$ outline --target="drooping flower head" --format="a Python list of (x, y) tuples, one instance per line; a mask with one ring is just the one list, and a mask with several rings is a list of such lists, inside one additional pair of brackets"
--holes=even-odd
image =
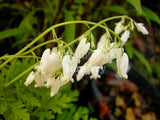
[(83, 38), (83, 40), (82, 38), (77, 48), (76, 49), (75, 53), (74, 54), (74, 55), (77, 59), (79, 64), (81, 58), (84, 57), (84, 56), (88, 51), (90, 47), (90, 43), (88, 43), (90, 42), (86, 43), (87, 38)]
[(149, 33), (145, 27), (144, 27), (143, 23), (135, 23), (135, 25), (138, 31), (143, 33), (145, 35), (149, 34)]
[(124, 30), (123, 21), (122, 19), (120, 22), (116, 23), (116, 26), (114, 32), (117, 34), (119, 34)]
[(73, 83), (73, 78), (72, 77), (77, 67), (77, 61), (76, 57), (69, 58), (71, 57), (69, 55), (65, 55), (63, 58), (62, 62), (63, 72), (64, 77), (63, 77), (62, 81), (67, 81), (71, 80)]
[(62, 59), (60, 52), (57, 51), (57, 48), (53, 48), (53, 49), (51, 52), (50, 49), (47, 49), (43, 52), (42, 57), (40, 63), (40, 69), (46, 73), (47, 74), (55, 74), (62, 66), (60, 65), (62, 60), (61, 57)]
[(121, 77), (126, 78), (127, 80), (128, 76), (127, 73), (129, 61), (128, 55), (125, 53), (122, 54), (124, 55), (119, 55), (116, 60), (117, 66), (117, 72), (120, 76)]
[(127, 41), (130, 35), (130, 31), (128, 30), (127, 30), (122, 34), (121, 39), (123, 43), (121, 44), (124, 45)]
[(35, 75), (33, 71), (28, 75), (28, 76), (24, 84), (27, 86), (32, 83), (35, 77)]
[(84, 77), (82, 76), (86, 75), (90, 73), (90, 65), (89, 67), (88, 63), (86, 63), (82, 66), (81, 66), (79, 71), (76, 77), (77, 77), (77, 81), (79, 81)]

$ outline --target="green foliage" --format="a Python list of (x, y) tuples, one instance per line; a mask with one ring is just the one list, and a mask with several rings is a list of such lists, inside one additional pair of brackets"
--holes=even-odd
[[(75, 38), (75, 24), (69, 24), (71, 25), (66, 25), (65, 28), (65, 33), (64, 31), (65, 35), (65, 41), (68, 43), (74, 40)], [(73, 21), (74, 19), (71, 12), (69, 11), (65, 11), (65, 21)]]
[(142, 9), (143, 7), (143, 12), (145, 17), (148, 22), (151, 22), (148, 20), (151, 20), (159, 24), (160, 24), (160, 19), (158, 15), (153, 11), (143, 6)]
[(127, 2), (131, 4), (135, 9), (137, 14), (137, 16), (142, 16), (146, 19), (149, 24), (151, 24), (151, 21), (153, 21), (159, 24), (160, 24), (160, 20), (158, 15), (153, 11), (148, 8), (141, 5), (141, 0), (127, 0)]
[(30, 33), (30, 30), (22, 28), (13, 28), (11, 29), (5, 30), (0, 32), (0, 39), (4, 39), (10, 37), (16, 36), (19, 35), (23, 35), (27, 33)]
[[(50, 89), (46, 88), (35, 88), (34, 89), (33, 84), (27, 87), (23, 85), (28, 74), (25, 75), (18, 79), (17, 82), (12, 83), (9, 87), (4, 87), (4, 85), (21, 73), (29, 67), (35, 63), (34, 60), (28, 59), (23, 59), (21, 60), (14, 60), (10, 63), (11, 64), (6, 66), (1, 69), (0, 78), (0, 108), (0, 115), (1, 115), (7, 120), (26, 120), (33, 119), (48, 120), (53, 119), (55, 118), (57, 114), (62, 115), (66, 110), (71, 109), (72, 109), (72, 105), (75, 108), (73, 112), (77, 114), (78, 114), (77, 111), (81, 113), (79, 113), (83, 117), (77, 117), (80, 119), (89, 114), (89, 110), (86, 108), (81, 107), (79, 108), (73, 103), (78, 100), (79, 92), (76, 90), (71, 90), (71, 83), (69, 83), (64, 86), (60, 89), (59, 93), (54, 96), (55, 97), (50, 97)], [(72, 120), (73, 118), (74, 120), (74, 116), (70, 116)], [(87, 112), (81, 112), (79, 111), (84, 110)]]
[(136, 56), (145, 67), (149, 75), (150, 74), (152, 73), (152, 70), (150, 64), (146, 58), (139, 52), (135, 49), (134, 48), (134, 52), (133, 50), (135, 56)]
[(127, 2), (129, 2), (135, 9), (140, 16), (141, 14), (142, 16), (143, 12), (141, 4), (141, 0), (127, 0)]
[(116, 5), (111, 5), (113, 6), (107, 6), (103, 9), (106, 11), (109, 11), (114, 12), (119, 14), (126, 15), (128, 14), (128, 12), (124, 7)]
[(63, 119), (68, 120), (97, 120), (97, 119), (90, 117), (89, 116), (89, 109), (87, 109), (87, 108), (82, 106), (82, 107), (77, 108), (77, 106), (73, 105), (71, 105), (69, 109), (64, 110), (63, 114), (58, 114), (57, 118), (55, 119), (58, 120), (65, 120)]

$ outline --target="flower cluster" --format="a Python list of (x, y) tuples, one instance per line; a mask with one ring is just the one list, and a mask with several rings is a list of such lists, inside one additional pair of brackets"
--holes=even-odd
[(144, 34), (148, 34), (148, 32), (142, 23), (138, 23), (132, 22), (128, 25), (124, 25), (126, 21), (122, 20), (116, 24), (114, 32), (114, 42), (108, 30), (109, 29), (106, 29), (106, 33), (103, 34), (100, 39), (95, 50), (93, 50), (91, 55), (84, 65), (80, 66), (77, 65), (80, 63), (81, 58), (83, 58), (85, 54), (89, 51), (91, 42), (90, 44), (87, 34), (85, 37), (81, 37), (79, 44), (76, 49), (74, 53), (66, 54), (56, 47), (51, 50), (47, 49), (43, 52), (42, 57), (40, 61), (40, 64), (33, 69), (35, 70), (31, 72), (27, 78), (24, 84), (27, 86), (33, 82), (34, 81), (36, 82), (35, 87), (39, 87), (43, 86), (47, 87), (51, 87), (51, 94), (49, 95), (53, 96), (58, 92), (59, 88), (65, 84), (70, 81), (74, 82), (73, 75), (75, 72), (77, 67), (79, 67), (79, 69), (78, 73), (76, 77), (77, 81), (81, 80), (83, 76), (87, 74), (91, 74), (90, 78), (91, 78), (95, 79), (100, 78), (99, 71), (104, 68), (102, 67), (107, 63), (111, 63), (113, 59), (116, 59), (117, 68), (117, 72), (119, 76), (127, 79), (127, 72), (129, 61), (129, 59), (127, 55), (124, 51), (123, 46), (129, 38), (130, 36), (130, 31), (134, 29), (134, 27), (136, 27), (138, 31), (142, 32)]

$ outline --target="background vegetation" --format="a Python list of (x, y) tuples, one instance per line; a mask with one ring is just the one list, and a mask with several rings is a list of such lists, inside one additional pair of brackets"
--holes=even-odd
[[(115, 0), (117, 1), (109, 0), (40, 0), (26, 0), (22, 1), (18, 0), (0, 0), (0, 55), (9, 54), (13, 54), (21, 49), (49, 27), (55, 24), (66, 21), (77, 20), (85, 20), (97, 22), (105, 18), (118, 15), (127, 15), (133, 18), (138, 22), (143, 22), (151, 34), (143, 38), (140, 34), (132, 33), (132, 38), (128, 42), (126, 46), (126, 50), (131, 60), (130, 63), (153, 81), (151, 82), (159, 86), (160, 86), (158, 79), (160, 79), (160, 59), (158, 56), (160, 53), (159, 27), (160, 23), (158, 7), (147, 5), (150, 5), (149, 1), (133, 0)], [(78, 100), (79, 94), (77, 90), (71, 90), (71, 84), (66, 86), (61, 89), (61, 92), (51, 99), (49, 96), (49, 90), (44, 88), (36, 89), (31, 86), (25, 88), (23, 84), (27, 75), (27, 74), (20, 78), (18, 82), (13, 83), (11, 86), (5, 87), (5, 84), (11, 80), (24, 70), (33, 64), (36, 60), (24, 59), (19, 59), (13, 61), (2, 69), (0, 71), (0, 119), (21, 119), (25, 120), (32, 119), (50, 119), (55, 118), (58, 120), (65, 118), (69, 120), (74, 119), (89, 119), (93, 120), (94, 118), (90, 117), (90, 112), (92, 108), (89, 109), (85, 107), (75, 104)], [(58, 37), (64, 38), (65, 42), (70, 42), (77, 36), (84, 32), (87, 28), (82, 25), (78, 26), (74, 25), (68, 25), (56, 30)], [(47, 46), (51, 48), (57, 44), (51, 43), (34, 52), (40, 57), (42, 52)], [(52, 39), (52, 35), (48, 34), (45, 38), (41, 39), (38, 44)], [(94, 30), (94, 35), (96, 41), (101, 36), (99, 36), (103, 31)], [(109, 26), (114, 26), (111, 22)], [(4, 61), (0, 60), (1, 64)]]

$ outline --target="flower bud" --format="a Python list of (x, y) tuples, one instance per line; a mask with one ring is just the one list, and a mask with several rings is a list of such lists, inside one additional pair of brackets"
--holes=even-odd
[(77, 67), (77, 61), (76, 57), (72, 57), (71, 60), (69, 55), (65, 55), (62, 61), (63, 72), (64, 76), (62, 80), (63, 81), (67, 81), (71, 80), (73, 83), (73, 78), (72, 77)]
[(130, 35), (130, 31), (128, 30), (127, 30), (122, 34), (121, 39), (123, 43), (121, 44), (124, 45), (127, 41)]
[(90, 43), (86, 43), (87, 38), (83, 38), (80, 42), (74, 54), (74, 55), (77, 59), (79, 64), (81, 58), (84, 57), (84, 56), (88, 51), (90, 47)]
[(141, 33), (145, 35), (149, 34), (149, 33), (145, 27), (144, 27), (143, 23), (137, 23), (135, 24), (138, 31), (141, 32), (143, 32)]
[(121, 55), (119, 56), (118, 57), (116, 61), (117, 65), (117, 71), (120, 76), (120, 77), (124, 77), (126, 80), (128, 78), (127, 73), (127, 72), (129, 61), (128, 55), (125, 53), (123, 53), (122, 57)]
[(32, 83), (35, 77), (33, 70), (28, 76), (24, 84), (27, 86)]

